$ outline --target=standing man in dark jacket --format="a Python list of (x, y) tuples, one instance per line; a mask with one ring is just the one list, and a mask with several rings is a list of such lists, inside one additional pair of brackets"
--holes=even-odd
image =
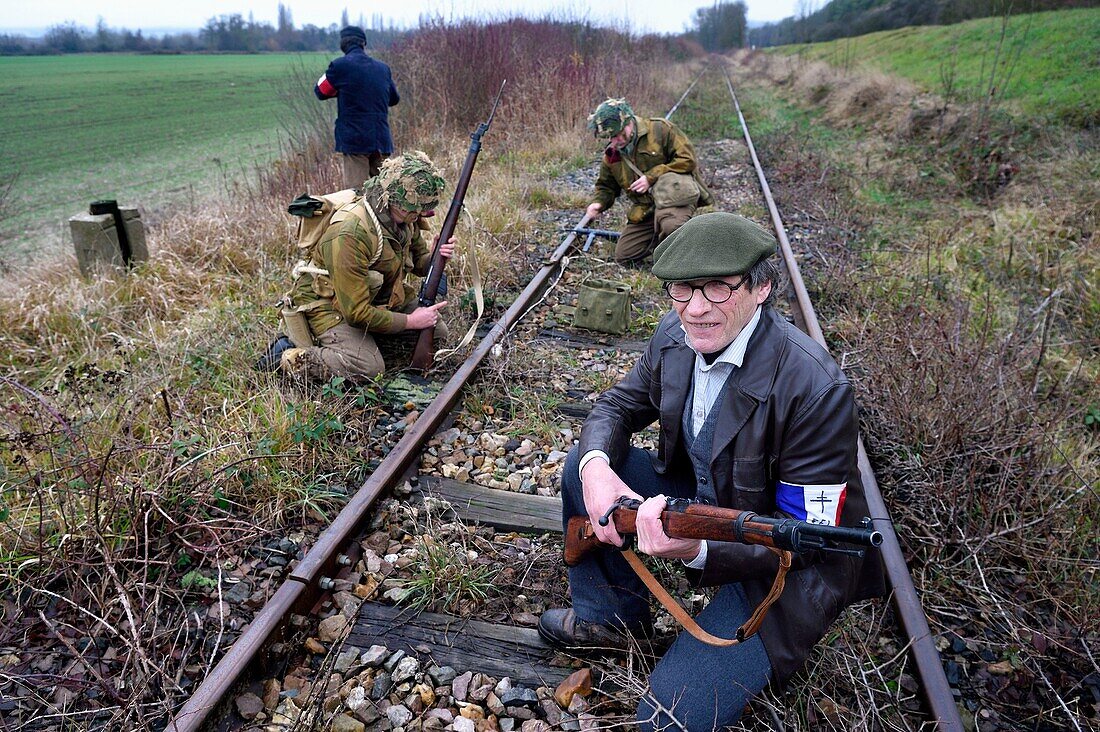
[[(690, 219), (657, 248), (652, 272), (663, 281), (673, 309), (663, 320), (630, 374), (598, 399), (564, 468), (561, 491), (564, 517), (588, 516), (600, 541), (622, 546), (613, 522), (602, 528), (597, 521), (620, 495), (644, 501), (637, 513), (637, 548), (653, 556), (682, 560), (695, 583), (719, 587), (696, 621), (711, 634), (731, 639), (770, 589), (779, 561), (766, 547), (668, 538), (659, 521), (667, 497), (692, 498), (704, 503), (832, 525), (856, 526), (868, 511), (857, 466), (857, 420), (851, 385), (825, 349), (779, 316), (770, 306), (779, 276), (773, 237), (748, 219), (728, 213), (712, 213)], [(782, 683), (797, 670), (845, 605), (881, 594), (883, 582), (879, 557), (814, 552), (795, 556), (783, 593), (768, 612), (759, 633), (734, 646), (715, 648), (683, 632), (654, 669), (637, 712), (641, 730), (682, 729), (694, 732), (728, 728), (740, 717), (746, 702), (770, 681)], [(652, 633), (648, 592), (619, 552), (610, 547), (590, 554), (569, 572), (573, 609), (548, 611), (540, 617), (539, 632), (560, 647), (623, 646), (625, 633), (643, 637)], [(657, 455), (630, 445), (631, 435), (658, 420), (660, 429)]]
[(338, 113), (335, 125), (335, 150), (343, 155), (344, 187), (349, 188), (362, 188), (364, 181), (378, 174), (381, 161), (393, 152), (394, 146), (388, 122), (388, 108), (397, 105), (400, 99), (389, 68), (386, 64), (371, 57), (365, 51), (366, 32), (356, 26), (346, 26), (340, 32), (340, 49), (346, 55), (331, 62), (325, 74), (320, 77), (314, 91), (319, 99), (325, 100), (337, 97)]

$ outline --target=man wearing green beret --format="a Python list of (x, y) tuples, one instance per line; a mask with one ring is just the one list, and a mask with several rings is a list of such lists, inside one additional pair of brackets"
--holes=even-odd
[[(682, 560), (693, 583), (717, 589), (696, 622), (712, 635), (731, 639), (769, 592), (779, 560), (763, 546), (669, 538), (659, 520), (668, 498), (687, 498), (703, 503), (831, 525), (856, 526), (868, 512), (857, 466), (857, 419), (851, 385), (826, 350), (775, 312), (771, 306), (780, 282), (774, 237), (753, 222), (731, 213), (711, 213), (692, 218), (656, 248), (653, 273), (663, 281), (671, 306), (629, 375), (598, 399), (563, 470), (561, 493), (565, 524), (573, 516), (587, 516), (602, 543), (623, 545), (614, 525), (600, 526), (598, 520), (621, 495), (643, 501), (637, 513), (637, 549), (652, 556)], [(766, 615), (758, 633), (735, 645), (717, 648), (682, 632), (654, 669), (637, 711), (640, 729), (722, 730), (736, 723), (749, 699), (770, 683), (782, 685), (800, 666), (846, 604), (883, 593), (883, 578), (877, 553), (861, 558), (832, 552), (796, 555), (781, 595)], [(590, 554), (569, 571), (572, 608), (545, 611), (538, 632), (550, 642), (564, 648), (617, 647), (652, 634), (649, 593), (619, 552), (610, 547)], [(631, 436), (657, 420), (660, 438), (656, 455), (631, 445)]]
[[(285, 334), (276, 339), (256, 365), (259, 370), (288, 372), (326, 381), (337, 375), (358, 384), (384, 372), (385, 364), (375, 338), (434, 327), (441, 339), (447, 334), (439, 313), (446, 300), (427, 307), (418, 304), (418, 290), (407, 281), (406, 275), (427, 275), (434, 243), (429, 245), (427, 219), (434, 215), (444, 183), (439, 171), (424, 152), (412, 151), (382, 162), (379, 174), (365, 182), (363, 194), (353, 206), (338, 210), (308, 259), (298, 262), (294, 269), (287, 313), (305, 315), (309, 332), (293, 340)], [(440, 246), (441, 255), (448, 259), (454, 254), (454, 238)], [(312, 344), (299, 342), (305, 336)]]
[(588, 118), (588, 127), (598, 139), (607, 141), (595, 187), (594, 201), (587, 207), (587, 213), (593, 220), (610, 207), (622, 192), (632, 201), (627, 216), (627, 224), (617, 242), (614, 257), (621, 264), (638, 263), (652, 253), (656, 245), (690, 218), (698, 205), (712, 205), (713, 198), (699, 176), (693, 146), (685, 134), (670, 121), (660, 118), (638, 118), (626, 100), (611, 98), (601, 103)]

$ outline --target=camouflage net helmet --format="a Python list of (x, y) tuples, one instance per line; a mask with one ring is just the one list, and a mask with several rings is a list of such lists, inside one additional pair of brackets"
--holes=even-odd
[(392, 205), (405, 211), (420, 212), (431, 210), (437, 207), (445, 183), (440, 172), (425, 153), (417, 150), (409, 152), (387, 159), (381, 164), (379, 174), (367, 182), (366, 189), (379, 188), (381, 203), (385, 206)]
[(599, 105), (592, 114), (588, 115), (588, 129), (598, 138), (610, 138), (618, 134), (635, 117), (634, 112), (625, 98), (608, 98)]

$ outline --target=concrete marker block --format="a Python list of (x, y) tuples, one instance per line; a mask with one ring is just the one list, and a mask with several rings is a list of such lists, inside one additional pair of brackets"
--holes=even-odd
[[(123, 267), (124, 264), (113, 217), (108, 214), (95, 215), (83, 213), (69, 218), (70, 229), (81, 274), (86, 277), (90, 276), (100, 267)], [(144, 236), (141, 244), (144, 248)]]

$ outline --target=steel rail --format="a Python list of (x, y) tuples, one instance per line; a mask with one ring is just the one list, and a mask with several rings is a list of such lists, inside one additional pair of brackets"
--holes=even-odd
[[(942, 665), (920, 598), (913, 583), (891, 520), (861, 438), (857, 441), (857, 460), (868, 506), (876, 526), (885, 539), (879, 548), (886, 567), (897, 611), (902, 621), (930, 711), (939, 729), (957, 732), (963, 731), (962, 722)], [(772, 221), (795, 297), (801, 328), (823, 347), (828, 348), (779, 213), (754, 146), (727, 69), (723, 71)]]
[(709, 64), (704, 66), (700, 72), (691, 83), (686, 90), (664, 116), (664, 120), (669, 120), (674, 113), (692, 90), (705, 73), (709, 70)]
[[(571, 232), (558, 246), (524, 289), (471, 354), (458, 368), (437, 396), (362, 485), (283, 583), (234, 644), (168, 724), (168, 732), (192, 732), (201, 728), (210, 712), (219, 705), (253, 662), (260, 651), (280, 630), (288, 613), (312, 606), (321, 594), (320, 579), (336, 569), (336, 555), (343, 552), (377, 499), (401, 477), (455, 405), (465, 385), (493, 348), (527, 312), (529, 303), (538, 298), (554, 273), (562, 267), (577, 238), (576, 232)], [(586, 214), (574, 228), (584, 228), (591, 219)]]

